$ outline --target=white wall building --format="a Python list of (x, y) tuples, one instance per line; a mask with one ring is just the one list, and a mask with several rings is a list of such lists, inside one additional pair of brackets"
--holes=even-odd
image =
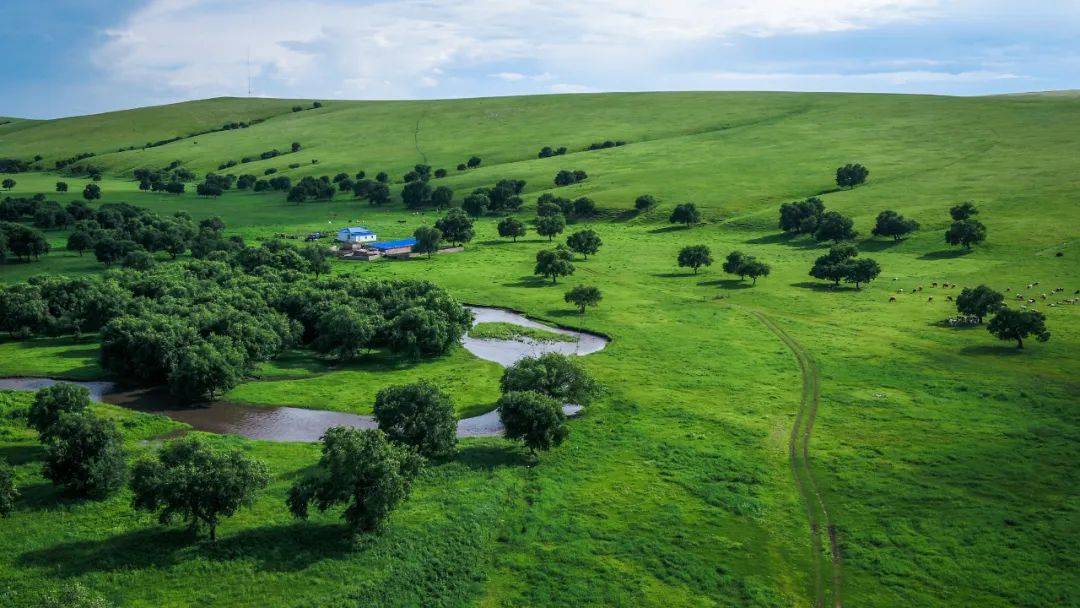
[(339, 230), (337, 234), (337, 241), (344, 243), (365, 243), (377, 241), (377, 235), (373, 232), (365, 227), (350, 227)]

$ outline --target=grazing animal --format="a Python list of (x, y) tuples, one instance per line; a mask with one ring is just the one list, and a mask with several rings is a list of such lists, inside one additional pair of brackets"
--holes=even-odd
[(1029, 289), (1029, 290), (1033, 288), (1033, 284), (1028, 283), (1030, 284), (1027, 285), (1027, 289)]
[(897, 300), (898, 299), (894, 296), (890, 296), (889, 301), (890, 302), (896, 302)]
[(1024, 299), (1024, 298), (1023, 294), (1017, 293), (1016, 295), (1016, 299), (1019, 301), (1023, 301)]
[(946, 296), (946, 300), (950, 302), (954, 301), (951, 295), (947, 295), (949, 296)]
[(1047, 294), (1044, 293), (1040, 296), (1042, 300), (1046, 300), (1047, 298)]
[[(932, 282), (931, 285), (933, 287), (938, 287), (938, 283), (936, 282)], [(944, 284), (943, 285), (944, 287)]]
[(923, 285), (922, 287), (921, 285), (917, 287), (917, 291), (921, 292), (923, 289)]
[(1028, 303), (1031, 304), (1035, 304), (1036, 302), (1036, 300), (1032, 298), (1033, 299), (1028, 299)]
[(897, 291), (897, 293), (903, 294), (904, 293), (904, 289), (903, 288), (899, 288)]
[(929, 296), (927, 302), (928, 302), (932, 303), (934, 299), (933, 296)]
[(1007, 287), (1005, 288), (1004, 289), (1005, 292), (1010, 292), (1011, 290), (1011, 288), (1010, 287)]

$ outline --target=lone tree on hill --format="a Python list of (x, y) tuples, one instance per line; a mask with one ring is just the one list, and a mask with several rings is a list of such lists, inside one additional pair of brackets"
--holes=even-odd
[(827, 211), (819, 218), (814, 235), (815, 240), (819, 241), (832, 241), (837, 242), (854, 239), (858, 234), (853, 228), (853, 220), (835, 211)]
[(306, 519), (312, 502), (320, 512), (340, 504), (345, 506), (342, 516), (353, 533), (374, 531), (382, 525), (396, 506), (408, 497), (412, 483), (422, 467), (423, 459), (412, 447), (391, 443), (382, 431), (338, 426), (328, 429), (322, 439), (322, 456), (313, 473), (299, 480), (291, 487), (286, 501), (290, 511), (296, 517)]
[(635, 209), (640, 212), (651, 208), (656, 205), (656, 199), (651, 195), (646, 194), (637, 197), (635, 201)]
[(412, 384), (389, 387), (379, 391), (374, 404), (374, 416), (380, 428), (390, 440), (412, 446), (423, 456), (429, 458), (444, 458), (453, 455), (456, 444), (457, 418), (452, 399), (431, 382), (425, 380)]
[(682, 223), (688, 227), (701, 222), (701, 216), (694, 203), (684, 203), (676, 206), (669, 217), (669, 223)]
[(465, 212), (459, 208), (451, 208), (446, 215), (435, 222), (435, 226), (442, 234), (445, 239), (454, 244), (464, 244), (472, 240), (475, 234), (473, 227), (473, 220), (467, 216)]
[(979, 285), (973, 289), (964, 287), (956, 299), (957, 312), (976, 317), (981, 325), (985, 317), (1001, 309), (1004, 304), (1004, 295), (984, 285)]
[(414, 236), (416, 243), (413, 247), (413, 251), (426, 254), (429, 259), (433, 253), (438, 251), (442, 236), (442, 232), (436, 228), (423, 226), (416, 229)]
[(536, 264), (534, 268), (534, 274), (543, 276), (551, 279), (553, 284), (557, 283), (557, 278), (561, 276), (570, 276), (576, 269), (567, 256), (556, 250), (539, 250), (536, 255)]
[(13, 189), (16, 184), (15, 180), (10, 178), (6, 178), (2, 180), (2, 185), (4, 189), (9, 190)]
[(467, 162), (467, 168), (475, 168), (481, 165), (482, 161), (480, 157), (474, 155), (469, 158)]
[(512, 217), (506, 217), (498, 223), (497, 229), (500, 236), (504, 238), (511, 238), (515, 243), (517, 238), (525, 236), (526, 232), (525, 224), (516, 218)]
[(520, 439), (535, 460), (538, 450), (548, 450), (561, 444), (566, 438), (569, 432), (565, 424), (566, 417), (560, 404), (552, 398), (537, 392), (526, 391), (505, 393), (497, 402), (500, 418), (505, 428), (504, 434), (507, 439)]
[(1045, 315), (1037, 311), (1020, 311), (1007, 308), (1001, 308), (988, 324), (986, 329), (1001, 340), (1016, 340), (1018, 349), (1023, 349), (1023, 339), (1033, 334), (1039, 341), (1044, 342), (1049, 340), (1050, 334), (1045, 325)]
[(856, 186), (865, 183), (870, 171), (861, 164), (855, 163), (849, 163), (837, 169), (836, 172), (835, 180), (838, 187), (852, 189)]
[(977, 208), (971, 201), (967, 201), (950, 208), (950, 215), (954, 221), (960, 221), (969, 219), (979, 213)]
[(96, 184), (91, 183), (86, 185), (84, 189), (82, 194), (83, 198), (88, 201), (102, 198), (101, 197), (101, 188)]
[(566, 241), (567, 245), (572, 251), (582, 254), (587, 261), (588, 255), (597, 253), (602, 244), (602, 240), (596, 232), (590, 229), (576, 232), (568, 236)]
[(135, 464), (131, 484), (134, 495), (133, 504), (136, 509), (159, 513), (159, 523), (168, 525), (176, 516), (187, 522), (192, 530), (203, 524), (207, 527), (212, 543), (217, 541), (216, 531), (221, 519), (233, 516), (240, 508), (251, 505), (259, 492), (269, 485), (270, 477), (267, 465), (246, 455), (239, 449), (224, 451), (214, 449), (197, 437), (187, 437), (169, 443), (160, 451), (155, 459), (145, 459)]
[(703, 266), (707, 266), (711, 265), (713, 261), (709, 248), (705, 245), (693, 245), (684, 247), (679, 253), (677, 261), (679, 267), (689, 267), (693, 269), (694, 274), (697, 274), (699, 268)]
[(56, 191), (62, 193), (68, 191), (68, 183), (61, 181), (57, 181), (55, 187)]
[(564, 295), (564, 301), (568, 303), (572, 303), (578, 306), (579, 314), (584, 315), (586, 306), (597, 306), (602, 299), (602, 295), (599, 289), (593, 286), (579, 286), (574, 287)]
[(945, 234), (945, 241), (951, 245), (961, 245), (970, 250), (973, 245), (983, 242), (986, 237), (986, 229), (984, 225), (977, 220), (971, 219), (965, 219), (954, 221)]
[(871, 232), (875, 236), (881, 236), (892, 237), (895, 241), (899, 241), (906, 235), (918, 230), (919, 226), (918, 222), (904, 218), (902, 215), (890, 210), (880, 212), (877, 217), (875, 225)]

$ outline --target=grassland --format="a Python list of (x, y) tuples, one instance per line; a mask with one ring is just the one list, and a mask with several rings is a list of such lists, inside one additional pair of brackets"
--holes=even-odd
[(469, 332), (469, 336), (480, 339), (515, 340), (530, 340), (538, 342), (575, 342), (576, 338), (569, 335), (556, 333), (539, 329), (525, 327), (509, 323), (497, 322), (489, 322), (476, 324)]
[[(418, 161), (448, 168), (457, 197), (503, 177), (527, 180), (525, 217), (558, 168), (585, 169), (590, 179), (557, 192), (594, 198), (603, 214), (585, 225), (599, 232), (605, 246), (556, 287), (531, 276), (533, 255), (548, 242), (531, 234), (516, 244), (498, 239), (494, 219), (482, 219), (465, 253), (404, 262), (338, 263), (333, 271), (372, 277), (428, 277), (469, 303), (508, 306), (542, 319), (602, 332), (614, 342), (583, 361), (606, 387), (605, 396), (573, 423), (569, 442), (528, 468), (519, 449), (500, 440), (466, 440), (458, 460), (429, 469), (386, 533), (348, 544), (331, 514), (296, 524), (281, 507), (286, 487), (316, 456), (316, 446), (216, 438), (270, 461), (276, 481), (252, 509), (225, 523), (215, 548), (130, 511), (128, 496), (78, 505), (60, 500), (40, 477), (41, 450), (17, 420), (0, 415), (0, 455), (12, 462), (28, 496), (0, 527), (0, 605), (20, 606), (68, 581), (78, 581), (121, 606), (537, 605), (788, 606), (813, 604), (815, 571), (805, 506), (793, 478), (787, 445), (803, 391), (799, 360), (759, 317), (773, 322), (814, 362), (821, 393), (807, 461), (837, 533), (843, 601), (849, 606), (1048, 606), (1080, 603), (1078, 359), (1080, 308), (1043, 306), (1053, 338), (1019, 352), (980, 329), (945, 329), (937, 323), (952, 312), (937, 282), (1079, 289), (1080, 99), (1068, 96), (968, 98), (856, 95), (674, 93), (532, 97), (425, 102), (326, 102), (326, 107), (292, 114), (290, 100), (215, 100), (152, 109), (135, 130), (135, 113), (0, 126), (0, 157), (42, 154), (47, 162), (86, 150), (105, 168), (104, 198), (223, 219), (250, 240), (363, 222), (387, 238), (406, 235), (436, 217), (342, 200), (297, 206), (276, 195), (231, 192), (217, 200), (141, 193), (127, 175), (132, 168), (180, 161), (200, 174), (227, 160), (300, 141), (310, 162), (286, 175), (386, 170), (397, 177)], [(285, 357), (227, 396), (242, 401), (366, 411), (376, 388), (422, 376), (447, 384), (460, 409), (493, 401), (497, 370), (461, 352), (408, 369), (374, 359), (338, 369), (297, 353)], [(861, 250), (885, 268), (880, 279), (863, 290), (823, 288), (805, 274), (824, 246), (776, 234), (777, 205), (814, 194), (856, 220)], [(0, 343), (2, 373), (90, 377), (98, 373), (90, 339)], [(772, 264), (773, 274), (752, 287), (712, 267), (695, 276), (674, 267), (679, 248), (700, 242), (720, 255), (737, 248)], [(973, 199), (990, 233), (986, 243), (969, 254), (947, 248), (942, 239), (949, 205)], [(5, 283), (43, 272), (100, 273), (93, 259), (57, 251), (38, 263), (0, 266)], [(273, 115), (265, 123), (139, 151), (108, 151), (218, 122)], [(866, 239), (875, 214), (891, 208), (921, 222), (922, 231), (899, 243)], [(134, 451), (169, 423), (116, 410)], [(832, 191), (832, 169), (851, 160), (871, 167), (869, 184), (851, 191)], [(561, 297), (575, 283), (600, 286), (605, 300), (582, 318)], [(705, 225), (671, 229), (665, 221), (673, 205), (691, 199), (704, 211)], [(75, 199), (82, 180), (20, 173), (14, 194), (50, 192), (56, 179), (70, 181)], [(639, 215), (627, 211), (644, 192), (658, 197), (659, 207)], [(591, 152), (573, 152), (605, 138), (627, 140), (627, 146)], [(573, 153), (551, 159), (534, 158), (542, 145), (567, 145)], [(474, 153), (485, 159), (480, 169), (459, 173), (452, 168)], [(251, 164), (252, 173), (293, 162), (287, 156)], [(922, 284), (922, 294), (888, 297)], [(25, 398), (6, 396), (8, 410)], [(826, 596), (839, 585), (826, 577)]]

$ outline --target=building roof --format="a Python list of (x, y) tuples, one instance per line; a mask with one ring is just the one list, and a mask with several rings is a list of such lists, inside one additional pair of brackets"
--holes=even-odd
[(375, 233), (365, 227), (360, 226), (358, 227), (349, 227), (341, 229), (339, 232), (348, 232), (349, 235), (358, 236), (363, 236), (374, 235)]
[(376, 249), (383, 250), (405, 247), (411, 247), (416, 245), (416, 239), (412, 237), (407, 238), (390, 241), (378, 242), (370, 245)]

